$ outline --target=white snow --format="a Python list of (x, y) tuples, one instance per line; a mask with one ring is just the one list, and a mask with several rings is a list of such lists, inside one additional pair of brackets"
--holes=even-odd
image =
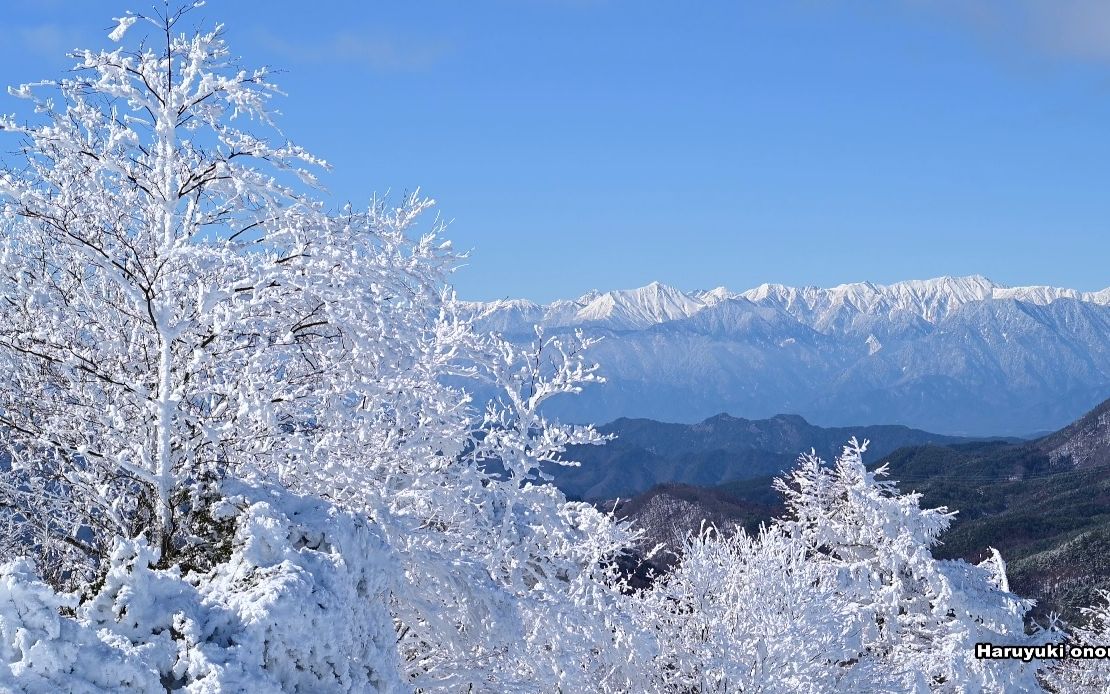
[(868, 356), (878, 353), (882, 349), (883, 345), (873, 334), (869, 334), (865, 342), (868, 347)]
[(137, 21), (138, 17), (133, 15), (128, 15), (118, 18), (114, 18), (118, 25), (110, 32), (108, 36), (110, 40), (117, 42), (121, 41), (124, 37), (128, 29)]

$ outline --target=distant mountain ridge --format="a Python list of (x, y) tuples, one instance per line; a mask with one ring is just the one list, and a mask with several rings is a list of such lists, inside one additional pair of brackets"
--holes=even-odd
[(688, 293), (656, 282), (639, 289), (592, 293), (543, 305), (521, 300), (468, 303), (463, 307), (477, 319), (479, 327), (521, 341), (530, 339), (537, 323), (551, 333), (579, 329), (604, 338), (591, 353), (609, 382), (588, 388), (578, 397), (552, 401), (549, 413), (573, 421), (608, 421), (627, 416), (692, 423), (722, 410), (753, 419), (794, 411), (825, 427), (880, 420), (948, 434), (1011, 435), (1060, 427), (1105, 398), (1110, 389), (1110, 288), (1093, 292), (1047, 286), (1005, 287), (980, 276), (908, 281), (885, 285), (863, 282), (823, 288), (765, 284), (739, 293), (723, 288)]
[(1011, 287), (995, 283), (981, 275), (906, 281), (885, 285), (868, 282), (849, 283), (830, 288), (812, 286), (800, 287), (766, 283), (744, 291), (734, 292), (724, 287), (686, 292), (656, 281), (639, 288), (601, 292), (594, 290), (575, 299), (539, 304), (523, 299), (498, 300), (489, 302), (465, 302), (484, 325), (508, 333), (530, 333), (533, 325), (556, 328), (593, 324), (613, 330), (632, 330), (686, 318), (726, 301), (745, 300), (755, 305), (779, 308), (815, 330), (826, 332), (842, 318), (854, 314), (875, 315), (905, 313), (933, 325), (961, 305), (976, 301), (1010, 299), (1043, 306), (1060, 298), (1110, 306), (1110, 287), (1098, 291), (1084, 292), (1073, 289), (1040, 285)]
[(571, 449), (567, 456), (581, 463), (576, 467), (551, 466), (547, 470), (556, 485), (571, 497), (591, 500), (633, 496), (660, 484), (678, 484), (706, 486), (776, 474), (791, 467), (801, 452), (813, 449), (826, 458), (835, 457), (851, 436), (874, 441), (866, 456), (867, 461), (877, 460), (899, 447), (926, 444), (940, 445), (964, 442), (970, 439), (940, 435), (896, 425), (859, 426), (842, 428), (824, 428), (813, 425), (798, 415), (779, 415), (765, 420), (751, 420), (720, 414), (695, 424), (668, 423), (644, 419), (620, 419), (597, 428), (603, 433), (615, 435), (616, 439), (602, 446), (584, 446)]

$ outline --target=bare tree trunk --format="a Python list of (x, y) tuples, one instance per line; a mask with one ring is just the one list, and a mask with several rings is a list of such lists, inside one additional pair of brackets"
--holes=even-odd
[[(173, 515), (171, 505), (171, 496), (173, 489), (173, 472), (171, 438), (173, 422), (172, 350), (174, 335), (172, 308), (167, 304), (162, 304), (154, 314), (159, 340), (159, 370), (157, 444), (157, 459), (159, 538), (163, 557), (169, 548), (173, 529)], [(177, 201), (177, 189), (173, 164), (176, 152), (175, 122), (172, 75), (173, 58), (170, 15), (168, 11), (165, 18), (167, 82), (157, 126), (157, 134), (162, 150), (163, 205), (162, 216), (162, 244), (158, 255), (163, 268), (173, 268), (169, 260), (175, 249), (175, 209)], [(174, 289), (163, 274), (158, 281), (167, 294)]]

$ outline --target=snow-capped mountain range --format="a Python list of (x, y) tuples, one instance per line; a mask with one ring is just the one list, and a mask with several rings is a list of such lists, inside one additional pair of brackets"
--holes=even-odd
[(826, 288), (765, 284), (737, 293), (723, 287), (687, 292), (656, 282), (637, 289), (597, 292), (544, 305), (522, 300), (467, 303), (482, 328), (521, 340), (531, 339), (534, 324), (553, 332), (577, 328), (605, 337), (593, 352), (609, 382), (553, 404), (552, 413), (576, 421), (608, 421), (626, 415), (692, 423), (721, 411), (748, 418), (796, 412), (821, 425), (898, 423), (944, 433), (1022, 435), (1063, 425), (1110, 395), (1110, 288), (1095, 292), (1045, 286), (1005, 287), (980, 276), (908, 281), (885, 285), (862, 282)]

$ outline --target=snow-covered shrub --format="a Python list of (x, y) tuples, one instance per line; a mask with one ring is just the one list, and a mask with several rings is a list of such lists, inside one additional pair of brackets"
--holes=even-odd
[(852, 441), (831, 468), (813, 454), (803, 455), (795, 469), (776, 486), (785, 494), (788, 516), (753, 537), (743, 532), (730, 536), (712, 533), (688, 540), (680, 565), (645, 595), (646, 614), (663, 646), (658, 671), (661, 690), (682, 692), (981, 691), (991, 692), (1038, 691), (1035, 662), (976, 660), (973, 648), (978, 641), (1012, 645), (1035, 644), (1045, 639), (1025, 634), (1023, 617), (1032, 604), (1009, 593), (1004, 566), (996, 554), (982, 565), (936, 560), (929, 551), (952, 518), (944, 509), (920, 509), (918, 494), (899, 494), (893, 484), (876, 479), (883, 471), (867, 472), (861, 458), (866, 445)]
[(859, 650), (857, 615), (842, 608), (833, 571), (811, 560), (803, 546), (790, 540), (778, 527), (768, 527), (753, 537), (742, 531), (726, 536), (713, 530), (687, 539), (680, 564), (645, 595), (645, 615), (663, 646), (655, 686), (659, 691), (734, 692), (832, 692), (846, 671), (843, 665)]
[[(398, 572), (390, 551), (373, 526), (362, 517), (319, 500), (296, 496), (280, 490), (241, 486), (227, 497), (225, 513), (234, 514), (235, 536), (230, 557), (205, 574), (182, 574), (177, 568), (157, 569), (158, 552), (143, 539), (121, 542), (109, 560), (105, 580), (92, 597), (78, 605), (75, 595), (62, 596), (34, 577), (31, 566), (21, 561), (4, 564), (0, 581), (0, 651), (7, 671), (0, 670), (0, 682), (28, 691), (148, 691), (161, 690), (197, 692), (404, 692), (389, 599)], [(60, 606), (75, 616), (61, 616)]]
[(1033, 604), (1009, 593), (1004, 566), (997, 556), (977, 567), (961, 561), (937, 561), (930, 551), (953, 517), (946, 509), (920, 509), (920, 493), (899, 494), (894, 483), (877, 479), (886, 469), (866, 470), (861, 459), (867, 444), (852, 440), (832, 467), (825, 466), (813, 453), (803, 456), (795, 469), (776, 485), (784, 493), (789, 518), (779, 523), (786, 533), (808, 551), (813, 561), (835, 569), (840, 586), (838, 599), (859, 617), (861, 650), (852, 657), (856, 687), (877, 686), (884, 682), (894, 689), (921, 691), (982, 689), (988, 691), (1016, 691), (1036, 689), (1035, 665), (975, 659), (974, 644), (981, 641), (1019, 645), (1037, 642), (1025, 635), (1024, 616)]
[(101, 641), (94, 628), (62, 614), (62, 609), (71, 614), (77, 603), (76, 596), (59, 594), (39, 578), (35, 567), (26, 560), (15, 560), (0, 565), (0, 690), (24, 692), (28, 694), (54, 694), (59, 691), (86, 694), (105, 692), (148, 692), (160, 689), (158, 673), (123, 648)]
[[(1048, 668), (1044, 674), (1045, 682), (1056, 692), (1071, 694), (1088, 694), (1105, 693), (1110, 685), (1110, 658), (1091, 658), (1069, 657)], [(1110, 592), (1101, 592), (1102, 602), (1081, 611), (1087, 622), (1070, 628), (1068, 644), (1079, 647), (1102, 647), (1110, 651)]]

